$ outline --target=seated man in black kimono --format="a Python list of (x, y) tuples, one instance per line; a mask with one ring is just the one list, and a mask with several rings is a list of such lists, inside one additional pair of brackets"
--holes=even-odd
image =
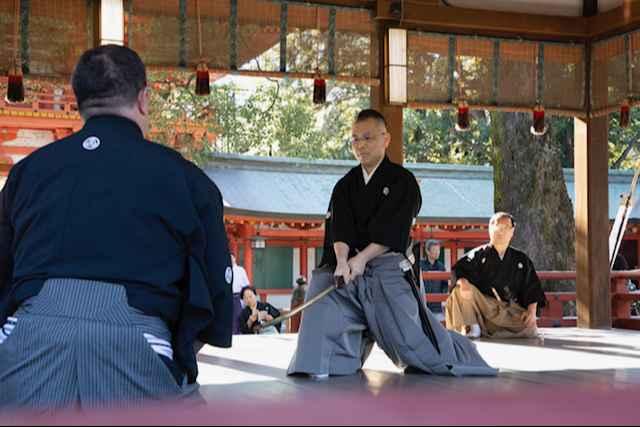
[(471, 251), (458, 261), (453, 268), (455, 286), (447, 302), (446, 317), (446, 328), (465, 334), (471, 338), (477, 338), (481, 336), (498, 338), (525, 337), (529, 338), (537, 336), (536, 312), (538, 307), (543, 307), (547, 302), (532, 261), (521, 251), (509, 246), (515, 232), (515, 223), (509, 213), (499, 212), (492, 216), (489, 225), (490, 243), (479, 247)]
[(324, 252), (320, 267), (313, 272), (307, 298), (312, 298), (335, 284), (347, 284), (333, 291), (304, 311), (297, 349), (288, 369), (288, 374), (306, 374), (316, 377), (353, 374), (361, 369), (375, 341), (397, 366), (440, 375), (496, 375), (496, 370), (487, 365), (467, 338), (444, 329), (426, 307), (423, 292), (416, 288), (411, 266), (405, 255), (410, 245), (410, 231), (422, 204), (419, 185), (411, 172), (399, 165), (392, 163), (385, 155), (391, 140), (384, 117), (374, 109), (360, 112), (352, 128), (352, 150), (360, 164), (349, 171), (335, 186), (326, 218)]

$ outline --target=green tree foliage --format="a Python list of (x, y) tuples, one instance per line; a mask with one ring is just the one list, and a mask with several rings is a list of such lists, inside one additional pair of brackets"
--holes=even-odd
[(152, 127), (158, 131), (154, 135), (159, 142), (170, 145), (178, 130), (194, 126), (203, 127), (217, 136), (214, 145), (201, 144), (196, 141), (189, 141), (188, 147), (182, 147), (183, 154), (197, 161), (212, 151), (318, 159), (344, 159), (351, 158), (349, 143), (351, 124), (357, 112), (369, 105), (369, 91), (368, 87), (332, 82), (328, 82), (328, 103), (319, 107), (312, 103), (312, 85), (310, 81), (283, 79), (279, 80), (263, 79), (249, 92), (233, 83), (213, 84), (211, 96), (200, 97), (193, 95), (193, 82), (187, 74), (179, 75), (153, 75), (152, 96)]

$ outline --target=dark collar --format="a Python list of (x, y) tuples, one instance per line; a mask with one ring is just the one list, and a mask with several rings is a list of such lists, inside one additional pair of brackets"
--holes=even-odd
[[(494, 254), (497, 259), (500, 259), (499, 253), (491, 243), (489, 243), (488, 246), (490, 251)], [(511, 246), (508, 246), (502, 259), (502, 260), (506, 259), (512, 250)]]
[(91, 134), (100, 132), (106, 129), (117, 132), (118, 134), (122, 136), (122, 140), (127, 140), (133, 138), (140, 139), (144, 139), (143, 133), (139, 126), (132, 120), (123, 116), (113, 115), (98, 115), (90, 118), (85, 124), (82, 130)]

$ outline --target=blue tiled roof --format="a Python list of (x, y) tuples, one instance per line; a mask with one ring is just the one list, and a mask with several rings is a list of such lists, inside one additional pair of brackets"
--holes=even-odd
[[(291, 218), (324, 218), (333, 186), (348, 170), (356, 165), (356, 161), (313, 161), (297, 159), (271, 158), (224, 154), (216, 154), (204, 169), (207, 174), (220, 188), (228, 212)], [(491, 167), (478, 166), (429, 164), (408, 164), (404, 166), (411, 170), (419, 181), (424, 202), (418, 218), (428, 221), (446, 220), (451, 221), (463, 221), (486, 220), (493, 214), (493, 176)], [(609, 173), (609, 217), (614, 218), (618, 208), (620, 195), (628, 191), (634, 172), (613, 170)], [(569, 196), (575, 201), (573, 169), (565, 169), (565, 175)], [(632, 218), (640, 218), (640, 212), (635, 211)]]

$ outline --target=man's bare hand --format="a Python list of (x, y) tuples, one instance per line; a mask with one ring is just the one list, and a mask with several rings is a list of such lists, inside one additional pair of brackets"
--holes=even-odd
[(363, 275), (366, 265), (366, 261), (360, 256), (356, 255), (347, 262), (350, 268), (351, 272), (352, 279)]
[[(334, 275), (338, 284), (338, 287), (342, 287), (342, 286), (347, 284), (351, 281), (352, 277), (351, 273), (351, 269), (348, 262), (338, 262)], [(337, 280), (338, 278), (342, 278), (342, 280)]]
[(522, 320), (525, 324), (527, 328), (533, 328), (537, 327), (537, 325), (536, 314), (528, 311), (522, 314), (521, 318)]

